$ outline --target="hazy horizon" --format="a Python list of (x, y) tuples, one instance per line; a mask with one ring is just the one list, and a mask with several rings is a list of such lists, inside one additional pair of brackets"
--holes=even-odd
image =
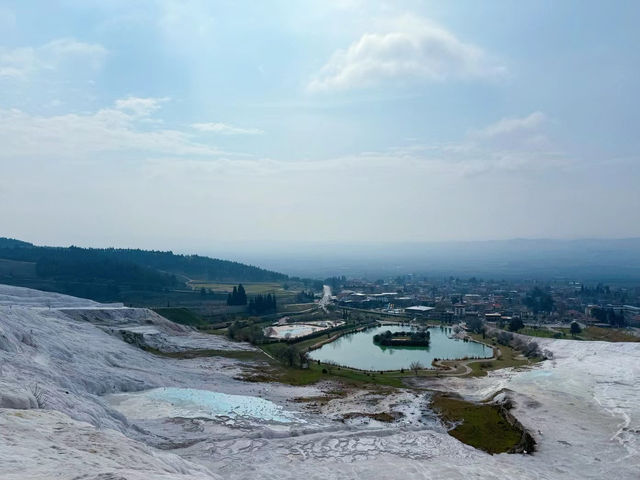
[[(392, 276), (412, 274), (433, 278), (456, 276), (501, 280), (520, 280), (608, 282), (627, 284), (640, 281), (640, 238), (617, 239), (518, 239), (482, 241), (424, 242), (373, 242), (347, 243), (325, 242), (275, 243), (239, 243), (205, 247), (198, 249), (173, 249), (167, 246), (154, 249), (188, 255), (194, 254), (244, 263), (295, 276), (310, 278), (323, 278), (342, 275), (352, 278), (387, 278)], [(154, 248), (138, 245), (86, 245), (74, 243), (76, 247), (121, 248)], [(39, 245), (68, 247), (72, 244), (47, 244), (32, 242)]]
[(280, 1), (223, 3), (159, 0), (146, 3), (50, 1), (34, 9), (24, 2), (0, 0), (0, 166), (0, 216), (4, 235), (41, 243), (139, 247), (196, 252), (222, 245), (316, 242), (412, 242), (530, 238), (640, 237), (638, 167), (640, 108), (637, 92), (639, 65), (638, 2), (550, 2), (314, 1), (301, 4)]

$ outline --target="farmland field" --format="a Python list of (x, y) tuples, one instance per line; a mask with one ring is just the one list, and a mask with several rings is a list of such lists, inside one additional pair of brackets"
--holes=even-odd
[[(296, 286), (286, 290), (283, 283), (277, 282), (243, 282), (242, 284), (248, 296), (275, 294), (280, 303), (284, 302), (289, 303), (292, 301), (299, 290)], [(214, 293), (230, 293), (238, 283), (228, 283), (197, 281), (192, 281), (187, 284), (194, 290), (199, 290), (203, 288), (210, 290)]]

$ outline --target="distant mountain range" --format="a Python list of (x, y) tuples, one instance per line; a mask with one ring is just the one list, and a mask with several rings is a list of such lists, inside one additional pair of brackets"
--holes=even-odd
[(284, 274), (236, 262), (195, 255), (181, 255), (170, 252), (110, 248), (106, 249), (38, 246), (19, 240), (0, 237), (0, 283), (24, 286), (65, 293), (103, 301), (121, 300), (123, 291), (161, 291), (184, 287), (187, 280), (222, 282), (251, 282), (280, 281), (289, 278)]

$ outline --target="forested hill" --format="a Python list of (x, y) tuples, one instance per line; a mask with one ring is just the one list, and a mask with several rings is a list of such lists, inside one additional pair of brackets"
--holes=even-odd
[(77, 264), (79, 275), (85, 275), (83, 263), (107, 265), (113, 263), (123, 267), (127, 264), (134, 264), (145, 269), (155, 270), (165, 274), (180, 275), (201, 280), (224, 281), (275, 281), (288, 279), (287, 275), (232, 261), (217, 259), (196, 255), (187, 255), (175, 254), (169, 251), (151, 251), (136, 249), (117, 249), (113, 248), (103, 249), (71, 247), (50, 247), (38, 246), (17, 240), (0, 237), (0, 258), (30, 262), (39, 262), (48, 269), (55, 269), (57, 264), (66, 269), (68, 274), (72, 264)]
[(148, 251), (136, 249), (104, 249), (98, 251), (106, 257), (131, 262), (146, 267), (182, 275), (190, 278), (202, 280), (262, 282), (284, 280), (289, 278), (284, 274), (237, 262), (196, 255), (183, 255), (170, 252), (154, 251)]
[(25, 247), (33, 247), (34, 245), (30, 243), (15, 239), (0, 237), (0, 248), (4, 248)]
[(255, 282), (284, 280), (289, 277), (283, 274), (240, 263), (195, 255), (178, 255), (168, 252), (110, 248), (106, 249), (38, 246), (17, 240), (0, 237), (0, 283), (5, 283), (62, 292), (102, 300), (118, 300), (122, 291), (157, 291), (184, 287), (186, 279), (234, 282)]

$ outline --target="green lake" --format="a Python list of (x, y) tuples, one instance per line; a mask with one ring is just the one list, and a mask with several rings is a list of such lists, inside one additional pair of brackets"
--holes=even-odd
[(435, 359), (490, 358), (493, 354), (492, 349), (480, 343), (449, 338), (452, 333), (452, 329), (429, 328), (431, 339), (430, 347), (384, 347), (373, 343), (373, 336), (388, 330), (392, 332), (413, 330), (410, 326), (390, 325), (383, 325), (360, 332), (345, 335), (330, 343), (310, 352), (310, 359), (324, 362), (332, 361), (339, 365), (364, 370), (398, 370), (403, 368), (407, 369), (412, 362), (418, 361), (426, 368), (432, 368), (431, 363)]

